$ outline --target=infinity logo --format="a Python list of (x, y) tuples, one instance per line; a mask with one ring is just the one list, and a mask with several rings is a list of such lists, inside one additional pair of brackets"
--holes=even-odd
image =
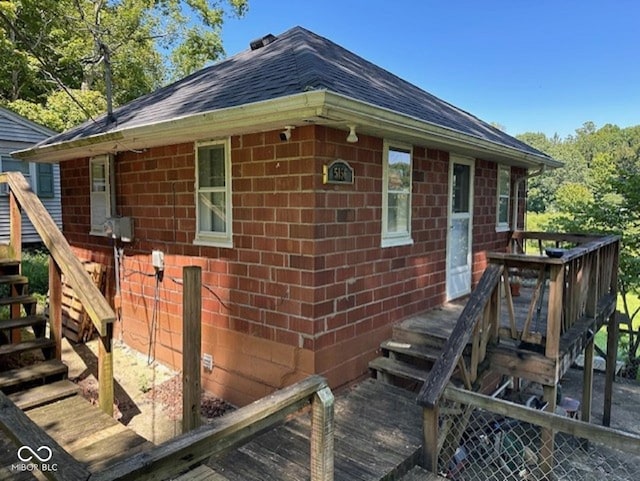
[[(30, 446), (23, 446), (18, 449), (17, 455), (19, 459), (24, 462), (29, 462), (35, 457), (39, 461), (43, 463), (49, 461), (52, 457), (52, 451), (49, 447), (45, 446), (40, 446), (35, 452)], [(42, 456), (37, 453), (43, 453)]]

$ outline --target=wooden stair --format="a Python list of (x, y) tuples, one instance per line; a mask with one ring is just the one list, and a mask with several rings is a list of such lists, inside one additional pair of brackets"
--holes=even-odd
[(380, 346), (381, 356), (371, 361), (369, 367), (373, 376), (387, 383), (415, 391), (421, 387), (436, 360), (438, 359), (447, 340), (450, 336), (464, 305), (461, 301), (444, 305), (408, 319), (394, 326), (393, 330), (392, 339), (382, 342)]
[[(21, 262), (14, 259), (0, 259), (0, 390), (6, 394), (15, 394), (27, 391), (32, 388), (66, 379), (68, 372), (67, 366), (57, 359), (55, 342), (47, 333), (47, 318), (37, 313), (37, 299), (29, 293), (29, 282), (27, 277), (21, 275)], [(54, 388), (49, 388), (48, 398), (58, 391)]]

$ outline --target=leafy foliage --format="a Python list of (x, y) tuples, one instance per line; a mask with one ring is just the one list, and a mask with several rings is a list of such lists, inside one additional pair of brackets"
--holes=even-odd
[[(111, 86), (114, 105), (122, 104), (156, 89), (167, 82), (190, 73), (222, 57), (224, 52), (220, 36), (226, 15), (243, 16), (248, 8), (248, 0), (0, 0), (0, 61), (6, 74), (0, 75), (0, 103), (18, 109), (29, 118), (59, 130), (76, 124), (95, 114), (96, 110), (105, 111), (105, 100), (94, 102), (99, 95), (106, 99)], [(77, 99), (76, 107), (54, 95), (61, 91)], [(49, 115), (42, 109), (53, 110)], [(78, 90), (87, 95), (78, 95)]]
[[(564, 168), (549, 172), (531, 181), (529, 196), (529, 206), (532, 211), (549, 213), (546, 224), (547, 230), (558, 231), (609, 233), (620, 235), (622, 240), (619, 271), (619, 286), (625, 312), (632, 320), (640, 314), (639, 310), (631, 307), (630, 298), (640, 296), (640, 126), (624, 128), (608, 124), (599, 129), (591, 122), (586, 122), (575, 134), (563, 140), (557, 138), (549, 139), (542, 134), (524, 134), (519, 138), (565, 162)], [(640, 337), (632, 334), (626, 342), (630, 362), (637, 365), (640, 346)]]

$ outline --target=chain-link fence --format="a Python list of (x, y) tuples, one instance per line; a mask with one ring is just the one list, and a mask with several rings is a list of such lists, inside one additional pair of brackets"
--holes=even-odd
[[(610, 439), (612, 431), (591, 425), (589, 429), (600, 442), (580, 438), (568, 433), (581, 431), (573, 428), (582, 422), (564, 418), (554, 426), (557, 430), (553, 443), (547, 442), (551, 432), (542, 426), (494, 413), (468, 405), (447, 401), (440, 409), (440, 447), (437, 469), (442, 476), (459, 481), (552, 480), (609, 481), (640, 480), (640, 437), (622, 437), (612, 444), (625, 448), (625, 452), (601, 443), (606, 439)], [(547, 421), (553, 421), (553, 415), (546, 414)], [(602, 432), (602, 437), (598, 433), (599, 428)]]

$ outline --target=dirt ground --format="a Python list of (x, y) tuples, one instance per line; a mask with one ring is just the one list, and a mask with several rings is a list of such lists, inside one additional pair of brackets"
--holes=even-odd
[[(123, 344), (114, 343), (114, 366), (116, 414), (120, 421), (147, 439), (157, 444), (181, 434), (182, 387), (180, 374), (156, 362), (148, 365), (146, 356), (130, 349)], [(88, 399), (97, 401), (97, 382), (96, 378), (97, 356), (97, 340), (85, 344), (73, 344), (64, 339), (63, 344), (63, 359), (70, 367), (69, 377), (79, 384)], [(617, 377), (614, 386), (611, 427), (640, 434), (640, 383)], [(602, 424), (605, 373), (595, 371), (594, 376), (592, 411), (592, 422)], [(576, 399), (581, 399), (583, 370), (571, 368), (562, 380), (562, 393)], [(205, 421), (234, 408), (220, 399), (203, 394), (202, 414)]]
[[(119, 343), (114, 343), (114, 360), (115, 402), (114, 415), (119, 421), (150, 441), (157, 444), (181, 434), (182, 400), (182, 380), (180, 374), (157, 362), (147, 363), (147, 357)], [(96, 376), (97, 368), (97, 339), (84, 344), (74, 344), (63, 338), (63, 360), (69, 367), (69, 378), (80, 386), (84, 397), (97, 404), (98, 385)], [(201, 411), (204, 422), (234, 408), (221, 400), (204, 393), (202, 400)]]
[[(613, 386), (611, 421), (610, 427), (621, 430), (635, 433), (640, 435), (640, 382), (617, 377)], [(605, 375), (599, 371), (595, 371), (593, 381), (592, 422), (601, 425), (604, 405)], [(582, 396), (582, 381), (584, 372), (580, 369), (570, 369), (561, 381), (563, 394), (580, 400)]]

